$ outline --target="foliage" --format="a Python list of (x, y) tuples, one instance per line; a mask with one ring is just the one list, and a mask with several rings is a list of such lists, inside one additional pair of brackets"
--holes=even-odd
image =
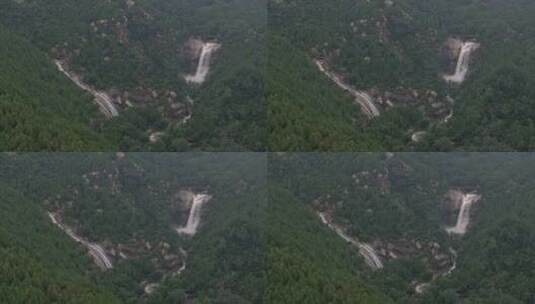
[[(430, 0), (364, 1), (339, 0), (327, 1), (269, 1), (270, 41), (268, 59), (268, 101), (270, 109), (270, 142), (274, 149), (301, 150), (390, 151), (490, 151), (531, 150), (533, 145), (534, 121), (533, 103), (534, 47), (534, 2), (521, 0), (469, 1)], [(450, 96), (455, 100), (452, 120), (442, 123), (423, 116), (417, 106), (396, 105), (368, 124), (357, 112), (359, 108), (340, 96), (343, 92), (338, 87), (322, 85), (329, 80), (312, 66), (312, 59), (327, 59), (331, 68), (357, 89), (391, 92), (401, 89), (431, 90), (442, 96)], [(452, 70), (456, 64), (441, 51), (447, 38), (477, 41), (481, 46), (472, 57), (468, 79), (460, 85), (449, 85), (440, 77)], [(424, 141), (414, 144), (410, 138), (414, 130), (428, 130)], [(287, 46), (280, 50), (281, 40)]]
[[(2, 41), (2, 52), (9, 51), (14, 52), (6, 64), (10, 73), (2, 73), (7, 85), (2, 84), (0, 95), (3, 110), (12, 120), (1, 127), (14, 135), (2, 139), (4, 150), (31, 150), (82, 151), (105, 150), (141, 151), (184, 151), (188, 150), (223, 151), (266, 150), (266, 123), (262, 79), (264, 34), (266, 21), (265, 6), (262, 0), (172, 1), (116, 1), (96, 3), (90, 0), (58, 2), (57, 1), (3, 1), (0, 5), (0, 36), (9, 35), (9, 41)], [(134, 110), (121, 104), (120, 117), (104, 122), (89, 98), (65, 79), (54, 67), (51, 58), (68, 58), (70, 68), (89, 84), (100, 90), (134, 94), (139, 91), (161, 93), (147, 101), (135, 103)], [(222, 46), (212, 61), (209, 79), (202, 86), (187, 85), (182, 76), (195, 70), (197, 61), (185, 52), (185, 44), (192, 38), (219, 42)], [(170, 113), (171, 105), (164, 92), (176, 94), (176, 104), (186, 105), (193, 100), (191, 120), (185, 125)], [(21, 41), (37, 55), (10, 48), (11, 40)], [(58, 137), (63, 142), (46, 145), (36, 134), (38, 130), (45, 137)], [(149, 137), (153, 131), (164, 132), (160, 141), (151, 144)], [(34, 86), (38, 96), (19, 96), (20, 92), (33, 90)], [(32, 57), (39, 57), (39, 70), (30, 65)], [(67, 89), (69, 96), (57, 95)], [(57, 116), (57, 106), (65, 106)], [(38, 127), (27, 121), (31, 120), (39, 123)]]

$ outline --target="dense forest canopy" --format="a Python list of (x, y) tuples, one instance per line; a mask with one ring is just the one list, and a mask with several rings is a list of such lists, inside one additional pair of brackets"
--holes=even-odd
[[(74, 295), (82, 295), (81, 303), (335, 303), (444, 303), (532, 303), (534, 293), (533, 257), (535, 248), (533, 172), (535, 157), (527, 153), (275, 153), (271, 154), (239, 153), (186, 153), (178, 154), (144, 153), (72, 153), (34, 154), (0, 153), (0, 208), (5, 219), (0, 226), (0, 250), (2, 254), (0, 296), (1, 303), (40, 302), (72, 303)], [(197, 195), (206, 195), (210, 198), (200, 207)], [(200, 220), (191, 232), (184, 232), (196, 218)], [(94, 256), (95, 248), (103, 250), (99, 259)], [(380, 262), (371, 267), (370, 256)], [(107, 260), (110, 267), (98, 263)]]
[[(352, 1), (348, 0), (316, 1), (285, 0), (268, 2), (269, 25), (268, 45), (267, 94), (270, 107), (270, 144), (273, 150), (372, 151), (388, 150), (449, 151), (453, 150), (476, 151), (532, 150), (533, 146), (534, 73), (535, 21), (535, 2), (522, 0), (467, 1), (433, 0)], [(322, 60), (344, 81), (355, 88), (370, 93), (381, 111), (381, 115), (370, 120), (356, 113), (360, 111), (359, 105), (351, 102), (352, 98), (321, 73), (313, 60)], [(466, 80), (459, 84), (447, 83), (442, 77), (455, 71), (458, 54), (448, 52), (454, 41), (474, 41), (479, 46), (471, 56)]]
[[(227, 303), (258, 303), (263, 295), (264, 271), (263, 256), (264, 246), (263, 223), (265, 203), (265, 157), (259, 154), (239, 153), (211, 154), (186, 153), (176, 154), (144, 153), (132, 154), (91, 153), (87, 154), (55, 153), (23, 154), (0, 154), (0, 206), (4, 220), (0, 226), (1, 275), (0, 302), (5, 303)], [(190, 193), (201, 193), (211, 196), (200, 210), (200, 222), (195, 235), (179, 235), (175, 229), (189, 223), (193, 205), (188, 205)], [(101, 247), (112, 263), (112, 268), (102, 271), (89, 255), (83, 244)], [(72, 235), (59, 230), (51, 219), (50, 214), (65, 227), (69, 227), (82, 241), (74, 241)]]
[[(283, 265), (293, 260), (294, 272), (305, 275), (307, 281), (295, 280), (296, 290), (306, 290), (317, 295), (307, 303), (325, 303), (321, 299), (330, 299), (334, 303), (342, 303), (356, 295), (373, 297), (378, 295), (390, 298), (393, 303), (531, 303), (534, 299), (533, 255), (535, 251), (534, 242), (534, 195), (532, 178), (535, 159), (532, 154), (504, 153), (409, 153), (305, 154), (304, 153), (271, 155), (269, 174), (271, 210), (277, 215), (269, 220), (275, 222), (276, 235), (270, 234), (270, 270), (277, 269), (275, 273), (268, 276), (277, 285), (283, 283), (286, 270)], [(329, 214), (333, 223), (347, 234), (374, 247), (384, 264), (384, 268), (373, 271), (365, 264), (359, 252), (321, 222), (317, 212)], [(459, 209), (450, 204), (449, 195), (459, 191), (481, 194), (481, 199), (472, 206), (470, 213), (471, 220), (466, 235), (448, 235), (446, 228), (455, 225)], [(340, 283), (355, 280), (349, 289), (342, 286), (321, 289), (313, 285), (328, 277), (338, 277), (344, 275), (348, 277)], [(287, 291), (287, 298), (297, 300), (301, 295)], [(358, 297), (349, 303), (375, 303)], [(292, 233), (291, 243), (284, 240)], [(389, 303), (385, 298), (381, 303)]]
[[(36, 150), (83, 151), (105, 150), (146, 151), (222, 150), (226, 151), (265, 150), (266, 113), (263, 100), (263, 49), (266, 20), (265, 4), (263, 0), (203, 1), (135, 1), (129, 0), (96, 2), (88, 0), (59, 2), (47, 0), (7, 1), (0, 2), (0, 54), (6, 59), (3, 63), (0, 94), (3, 116), (9, 117), (9, 121), (2, 121), (2, 134), (10, 134), (0, 140), (0, 148), (4, 150), (32, 151)], [(90, 94), (78, 88), (56, 68), (54, 60), (60, 60), (69, 72), (94, 89), (108, 94), (120, 115), (108, 121), (94, 109)], [(187, 83), (185, 75), (195, 73), (201, 54), (198, 48), (200, 42), (217, 42), (220, 46), (210, 61), (208, 78), (201, 84)]]

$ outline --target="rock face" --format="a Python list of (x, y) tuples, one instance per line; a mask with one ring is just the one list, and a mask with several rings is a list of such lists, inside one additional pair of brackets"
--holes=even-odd
[(459, 190), (455, 189), (453, 189), (448, 191), (446, 195), (446, 199), (444, 202), (444, 206), (447, 211), (452, 212), (460, 209), (461, 207), (462, 202), (464, 193)]
[(90, 242), (75, 233), (73, 229), (69, 227), (62, 223), (60, 216), (52, 212), (48, 212), (48, 215), (52, 223), (58, 227), (63, 231), (76, 242), (79, 243), (88, 249), (88, 253), (97, 265), (97, 266), (103, 270), (107, 270), (113, 268), (112, 262), (103, 248), (98, 244)]
[(444, 46), (444, 50), (448, 56), (452, 61), (456, 59), (459, 55), (462, 47), (463, 45), (463, 41), (457, 38), (448, 38), (445, 43)]
[(186, 58), (193, 60), (198, 59), (200, 56), (202, 50), (203, 44), (204, 44), (202, 40), (194, 38), (191, 38), (187, 40), (187, 41), (184, 45), (182, 52)]
[(180, 201), (180, 202), (182, 209), (187, 210), (189, 210), (191, 207), (195, 195), (192, 191), (186, 190), (180, 190), (177, 195)]
[(347, 234), (346, 235), (345, 229), (333, 223), (332, 222), (332, 216), (326, 212), (316, 212), (321, 219), (322, 223), (326, 225), (343, 239), (343, 240), (357, 248), (359, 253), (364, 259), (365, 263), (373, 270), (377, 270), (383, 268), (383, 264), (375, 249), (369, 244), (364, 243), (360, 242), (355, 238), (353, 238)]
[(469, 66), (472, 52), (478, 49), (480, 45), (475, 42), (467, 41), (462, 43), (460, 50), (458, 53), (457, 63), (456, 68), (454, 74), (448, 75), (443, 76), (444, 80), (450, 83), (454, 83), (458, 84), (462, 83), (465, 79), (469, 70)]

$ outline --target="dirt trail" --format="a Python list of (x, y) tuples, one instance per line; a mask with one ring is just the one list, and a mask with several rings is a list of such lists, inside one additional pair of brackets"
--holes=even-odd
[(54, 60), (55, 63), (59, 71), (65, 75), (79, 87), (83, 90), (88, 92), (94, 96), (95, 101), (99, 107), (100, 111), (107, 117), (110, 118), (120, 115), (116, 109), (110, 96), (103, 92), (98, 91), (81, 81), (79, 76), (67, 70), (65, 63), (59, 60)]
[(381, 260), (375, 251), (373, 247), (368, 244), (359, 242), (359, 241), (347, 235), (340, 227), (328, 220), (326, 214), (322, 212), (318, 212), (318, 215), (323, 223), (336, 233), (343, 239), (347, 242), (353, 245), (359, 249), (359, 254), (364, 258), (365, 262), (368, 266), (374, 270), (377, 270), (383, 268), (383, 264)]
[(79, 243), (86, 247), (89, 251), (89, 253), (97, 265), (103, 270), (107, 270), (113, 268), (112, 263), (110, 259), (106, 254), (103, 248), (99, 244), (89, 242), (84, 239), (76, 234), (71, 228), (63, 224), (57, 215), (51, 212), (48, 212), (48, 215), (54, 225), (58, 226), (62, 230), (74, 240)]
[(360, 104), (363, 111), (369, 118), (380, 116), (380, 112), (377, 107), (376, 107), (372, 98), (370, 95), (362, 91), (358, 91), (350, 85), (343, 82), (339, 76), (332, 72), (328, 70), (325, 63), (319, 60), (314, 60), (315, 63), (319, 70), (323, 73), (336, 84), (345, 91), (349, 92), (355, 99), (356, 102)]

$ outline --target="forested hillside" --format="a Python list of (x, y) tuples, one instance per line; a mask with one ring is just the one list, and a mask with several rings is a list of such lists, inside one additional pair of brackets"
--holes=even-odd
[(32, 45), (26, 40), (16, 36), (0, 25), (0, 71), (0, 114), (2, 118), (0, 122), (0, 149), (5, 151), (26, 150), (30, 151), (55, 150), (106, 150), (114, 147), (104, 134), (98, 131), (98, 125), (102, 123), (98, 118), (96, 107), (92, 104), (90, 99), (79, 92), (53, 68), (45, 54)]
[(108, 303), (120, 303), (119, 299), (112, 294), (110, 290), (94, 281), (87, 278), (86, 272), (92, 268), (89, 258), (78, 248), (74, 246), (65, 238), (63, 234), (50, 225), (44, 209), (21, 195), (16, 191), (0, 182), (0, 191), (1, 195), (0, 208), (3, 219), (0, 225), (0, 302), (5, 303)]
[[(296, 280), (300, 290), (310, 289), (310, 293), (315, 293), (310, 302), (323, 298), (332, 303), (342, 303), (352, 295), (370, 295), (369, 290), (375, 290), (374, 295), (388, 297), (395, 303), (533, 303), (535, 277), (532, 273), (535, 235), (534, 218), (534, 195), (531, 178), (535, 159), (529, 154), (424, 154), (420, 153), (362, 154), (282, 154), (271, 157), (269, 183), (279, 188), (271, 198), (275, 224), (269, 227), (280, 239), (270, 252), (277, 273), (267, 277), (279, 284), (285, 272), (304, 274), (308, 280)], [(469, 211), (467, 226), (459, 225), (459, 217), (466, 202), (458, 200), (461, 193), (478, 194)], [(357, 280), (348, 287), (318, 288), (329, 284), (320, 282), (324, 279), (340, 277), (343, 273), (348, 277), (342, 281)], [(287, 237), (297, 250), (279, 249), (281, 241)], [(381, 261), (378, 267), (371, 267), (368, 259), (371, 255)], [(293, 299), (304, 296), (286, 290), (286, 298)], [(352, 303), (369, 303), (357, 297)], [(283, 261), (294, 261), (287, 266)], [(347, 296), (338, 299), (341, 292)], [(459, 226), (467, 231), (455, 230)], [(291, 272), (290, 264), (297, 268)]]
[[(0, 299), (2, 303), (212, 303), (259, 303), (263, 297), (264, 274), (264, 246), (263, 221), (266, 201), (265, 186), (265, 156), (245, 153), (227, 154), (101, 154), (42, 154), (0, 154), (0, 190), (3, 194), (0, 203), (4, 220), (0, 230), (3, 265)], [(201, 206), (197, 200), (202, 197), (206, 199)]]
[[(358, 0), (308, 1), (269, 1), (269, 45), (267, 77), (270, 112), (270, 143), (274, 150), (290, 149), (297, 151), (311, 148), (342, 151), (395, 150), (445, 151), (456, 150), (531, 150), (533, 145), (533, 103), (534, 47), (535, 3), (523, 0), (467, 1), (433, 0), (429, 1), (407, 0), (370, 1)], [(344, 84), (369, 95), (381, 115), (370, 118), (354, 113), (361, 110), (362, 97), (354, 98), (317, 68), (318, 62)], [(446, 76), (456, 72), (462, 43), (476, 43), (469, 60), (466, 76), (459, 82), (448, 82)], [(289, 138), (295, 138), (293, 146), (286, 142)]]
[(362, 262), (360, 258), (346, 246), (344, 242), (336, 238), (317, 224), (317, 218), (288, 191), (274, 184), (270, 189), (268, 232), (267, 270), (268, 286), (265, 303), (362, 303), (395, 303), (364, 282), (363, 271), (359, 270)]
[[(15, 136), (4, 139), (3, 150), (97, 150), (148, 150), (228, 150), (265, 150), (266, 115), (263, 99), (264, 36), (266, 23), (266, 4), (262, 1), (134, 1), (128, 0), (96, 2), (87, 0), (61, 2), (45, 0), (11, 1), (7, 0), (0, 3), (0, 34), (2, 41), (2, 55), (10, 60), (4, 63), (1, 92), (6, 115), (10, 114), (12, 120), (4, 124), (3, 129)], [(60, 137), (64, 144), (39, 145), (39, 133), (54, 133), (48, 137)], [(102, 114), (95, 111), (91, 94), (111, 112), (117, 112), (107, 121)], [(206, 57), (204, 47), (210, 43), (220, 46)], [(92, 144), (94, 136), (103, 143)], [(59, 111), (55, 107), (64, 105), (65, 109)], [(20, 96), (25, 90), (34, 92)], [(62, 133), (56, 126), (65, 127)], [(21, 44), (28, 50), (20, 51)], [(38, 62), (38, 68), (29, 63)], [(196, 74), (201, 75), (193, 78), (187, 76)]]
[(177, 154), (143, 153), (44, 153), (34, 154), (0, 153), (0, 209), (5, 220), (0, 225), (1, 278), (0, 299), (2, 303), (78, 302), (83, 303), (388, 303), (434, 304), (481, 303), (532, 303), (535, 283), (534, 268), (535, 243), (533, 177), (535, 160), (532, 154), (506, 153), (358, 153), (354, 154), (288, 153), (266, 154), (244, 153), (187, 153)]

